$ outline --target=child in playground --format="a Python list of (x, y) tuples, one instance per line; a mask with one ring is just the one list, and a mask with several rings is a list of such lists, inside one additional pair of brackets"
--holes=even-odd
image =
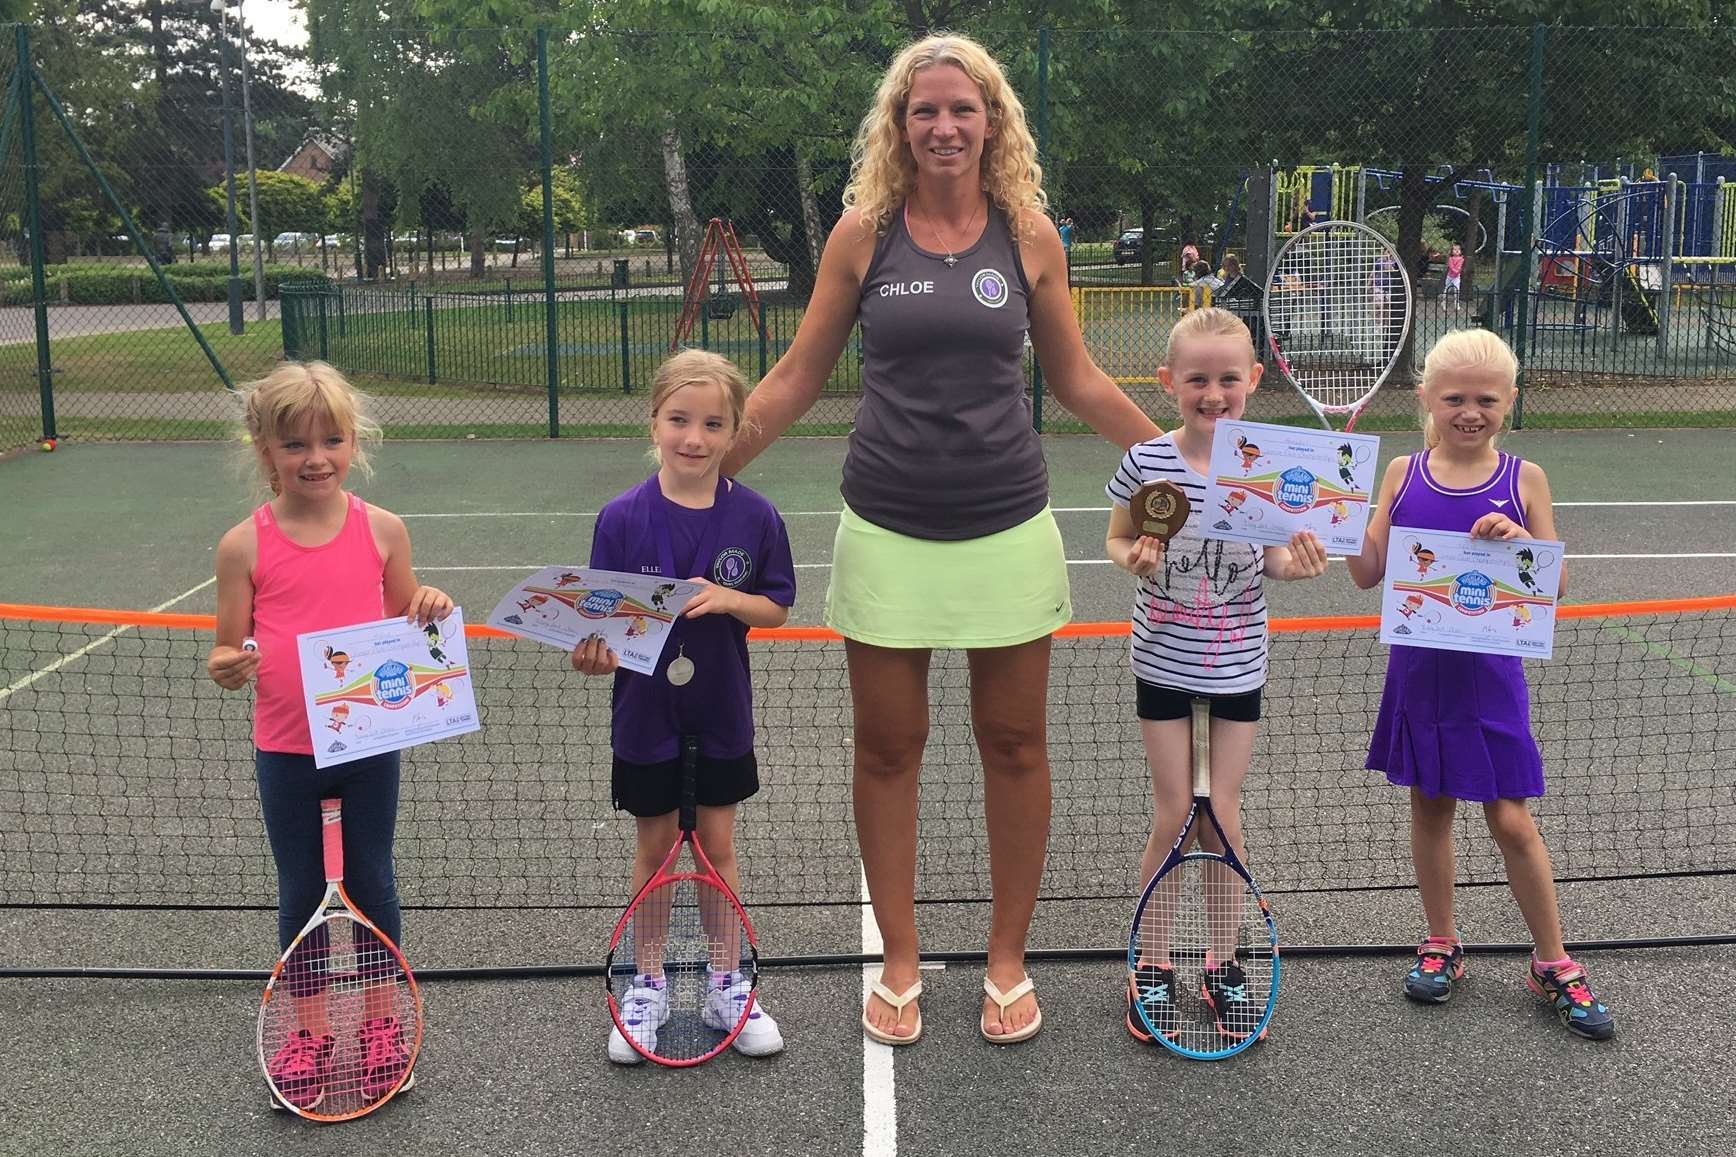
[(1443, 294), (1444, 299), (1450, 300), (1461, 291), (1461, 282), (1466, 259), (1459, 244), (1453, 243), (1446, 261)]
[[(1141, 889), (1150, 882), (1180, 830), (1191, 803), (1191, 699), (1211, 700), (1212, 801), (1226, 834), (1241, 854), (1240, 786), (1248, 770), (1267, 672), (1267, 614), (1262, 579), (1288, 580), (1315, 577), (1326, 571), (1326, 550), (1312, 533), (1295, 534), (1288, 546), (1266, 547), (1204, 539), (1206, 479), (1216, 421), (1240, 418), (1262, 372), (1247, 325), (1226, 310), (1208, 307), (1190, 312), (1173, 327), (1159, 378), (1179, 410), (1182, 428), (1131, 448), (1105, 489), (1112, 501), (1106, 544), (1109, 558), (1139, 579), (1133, 617), (1131, 663), (1136, 684), (1136, 704), (1155, 794), (1153, 827), (1140, 864)], [(1133, 1003), (1142, 1002), (1152, 1025), (1179, 1024), (1172, 960), (1144, 960), (1128, 979), (1126, 1028), (1138, 1039), (1151, 1043)], [(1168, 544), (1138, 534), (1128, 504), (1139, 485), (1164, 478), (1188, 494), (1192, 509), (1188, 521)], [(1246, 995), (1246, 976), (1232, 957), (1208, 962), (1203, 987), (1222, 1034), (1247, 1037), (1260, 1016)], [(1217, 836), (1207, 829), (1198, 836), (1213, 851)]]
[[(636, 817), (637, 839), (631, 882), (635, 894), (657, 869), (677, 838), (680, 789), (679, 745), (684, 734), (698, 736), (697, 835), (716, 871), (739, 893), (734, 834), (736, 805), (758, 792), (747, 630), (784, 625), (795, 594), (793, 559), (783, 520), (767, 499), (720, 474), (724, 456), (740, 431), (747, 390), (739, 369), (719, 354), (687, 349), (667, 359), (653, 377), (650, 396), (651, 437), (657, 472), (603, 506), (595, 527), (589, 564), (597, 568), (681, 578), (704, 584), (674, 625), (652, 676), (620, 670), (617, 656), (599, 636), (580, 643), (571, 654), (572, 667), (585, 675), (614, 675), (612, 719), (614, 805)], [(667, 1011), (666, 979), (660, 972), (636, 975), (620, 1014), (650, 1049)], [(723, 971), (714, 964), (705, 1018), (713, 1028), (733, 1026), (753, 988), (739, 970)], [(754, 1009), (732, 1047), (745, 1055), (765, 1057), (785, 1047), (779, 1028), (765, 1009), (762, 984)], [(611, 1062), (634, 1065), (644, 1058), (615, 1026), (606, 1049)]]
[[(360, 396), (334, 368), (320, 362), (288, 363), (243, 392), (245, 431), (259, 470), (274, 496), (223, 536), (216, 549), (216, 638), (206, 663), (211, 679), (231, 691), (256, 680), (253, 731), (258, 788), (279, 884), (278, 925), (280, 951), (286, 950), (318, 906), (325, 890), (320, 800), (341, 796), (346, 889), (358, 908), (396, 943), (402, 933), (392, 854), (399, 788), (399, 753), (369, 756), (322, 770), (316, 769), (296, 645), (297, 634), (403, 616), (424, 627), (449, 615), (454, 603), (444, 592), (418, 583), (412, 570), (410, 540), (402, 519), (344, 490), (351, 467), (369, 468), (362, 443), (379, 437)], [(338, 1048), (323, 1000), (323, 978), (307, 977), (292, 985), (301, 1026), (267, 1062), (278, 1091), (304, 1110), (322, 1103), (328, 1083), (345, 1079), (332, 1068)], [(361, 1061), (360, 1086), (367, 1096), (378, 1097), (397, 1087), (409, 1056), (397, 1018), (379, 1015), (362, 1024), (356, 1055)]]
[[(1566, 1028), (1580, 1036), (1601, 1041), (1614, 1035), (1614, 1018), (1592, 990), (1586, 972), (1565, 950), (1549, 855), (1525, 801), (1545, 791), (1541, 755), (1530, 728), (1528, 692), (1519, 658), (1393, 645), (1366, 766), (1410, 791), (1412, 855), (1428, 929), (1403, 984), (1407, 997), (1425, 1003), (1445, 1003), (1467, 970), (1455, 923), (1453, 825), (1457, 801), (1477, 802), (1504, 858), (1510, 885), (1535, 944), (1525, 979), (1533, 992), (1550, 1003)], [(1395, 459), (1386, 471), (1361, 554), (1346, 559), (1352, 579), (1365, 590), (1383, 580), (1388, 538), (1394, 527), (1457, 531), (1492, 540), (1553, 539), (1556, 533), (1547, 478), (1539, 467), (1498, 450), (1495, 442), (1514, 399), (1517, 362), (1503, 340), (1487, 330), (1448, 332), (1426, 356), (1420, 394), (1424, 418), (1424, 451)]]

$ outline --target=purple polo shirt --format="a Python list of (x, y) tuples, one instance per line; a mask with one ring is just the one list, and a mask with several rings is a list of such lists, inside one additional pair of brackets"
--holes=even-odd
[[(752, 695), (746, 625), (728, 614), (676, 620), (652, 677), (618, 670), (613, 687), (612, 745), (615, 756), (633, 763), (659, 763), (677, 758), (681, 733), (698, 734), (702, 754), (722, 760), (747, 755), (753, 748)], [(676, 579), (700, 578), (747, 593), (766, 596), (781, 606), (792, 606), (795, 596), (794, 568), (785, 524), (769, 501), (739, 482), (735, 483), (716, 532), (713, 558), (694, 559), (714, 511), (685, 508), (653, 492), (649, 479), (604, 505), (595, 527), (590, 560), (592, 568), (660, 575), (659, 550), (649, 514), (653, 502), (661, 503), (671, 538)], [(679, 688), (664, 677), (669, 664), (681, 651), (696, 667), (692, 681)]]

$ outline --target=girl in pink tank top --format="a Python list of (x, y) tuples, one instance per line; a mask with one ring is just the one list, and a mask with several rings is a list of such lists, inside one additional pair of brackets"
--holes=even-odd
[[(352, 901), (396, 943), (402, 940), (392, 860), (399, 773), (396, 751), (321, 769), (315, 766), (295, 642), (298, 634), (403, 615), (423, 626), (448, 616), (454, 604), (445, 593), (416, 583), (407, 532), (401, 520), (344, 490), (351, 466), (367, 467), (361, 443), (379, 433), (363, 412), (362, 399), (333, 368), (317, 363), (287, 363), (245, 391), (246, 433), (274, 497), (222, 536), (216, 552), (217, 624), (206, 668), (215, 682), (233, 691), (255, 681), (255, 767), (266, 828), (278, 872), (280, 952), (316, 909), (324, 892), (320, 800), (341, 797), (346, 886)], [(309, 973), (287, 978), (299, 1028), (267, 1063), (276, 1093), (302, 1109), (321, 1103), (336, 1059), (360, 1057), (362, 1090), (380, 1097), (399, 1087), (410, 1058), (399, 1025), (386, 1006), (372, 1008), (355, 1041), (336, 1041), (324, 999), (325, 978)]]

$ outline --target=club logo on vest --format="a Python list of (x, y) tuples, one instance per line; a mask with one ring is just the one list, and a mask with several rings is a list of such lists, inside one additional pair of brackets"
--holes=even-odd
[(972, 292), (977, 301), (985, 307), (999, 308), (1005, 305), (1009, 295), (1007, 281), (1000, 272), (991, 268), (985, 268), (976, 273), (972, 280)]
[(711, 578), (714, 583), (731, 588), (737, 588), (747, 581), (753, 571), (751, 558), (746, 551), (740, 548), (729, 548), (716, 555), (711, 568)]

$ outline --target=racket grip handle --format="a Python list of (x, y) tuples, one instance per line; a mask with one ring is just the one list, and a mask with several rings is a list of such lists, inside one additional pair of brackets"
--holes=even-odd
[(325, 875), (328, 883), (341, 881), (343, 877), (343, 853), (341, 827), (341, 800), (333, 798), (322, 800), (320, 804), (321, 812), (322, 842)]

